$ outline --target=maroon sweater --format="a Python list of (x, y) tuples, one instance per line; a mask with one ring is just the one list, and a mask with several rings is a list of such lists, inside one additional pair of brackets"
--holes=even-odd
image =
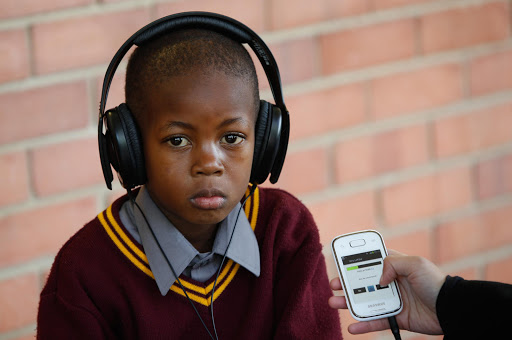
[[(209, 339), (208, 335), (183, 292), (176, 282), (166, 296), (161, 295), (155, 282), (142, 248), (122, 225), (119, 216), (120, 207), (127, 200), (126, 196), (119, 199), (80, 230), (63, 246), (56, 257), (47, 282), (41, 294), (38, 316), (37, 339)], [(225, 263), (215, 289), (214, 312), (217, 332), (220, 339), (341, 339), (341, 333), (338, 312), (328, 307), (327, 300), (331, 295), (317, 228), (309, 211), (295, 198), (284, 191), (273, 189), (258, 189), (246, 204), (245, 212), (254, 231), (260, 248), (261, 274), (259, 278), (230, 260)], [(203, 284), (181, 275), (180, 279), (203, 319), (213, 334), (210, 312), (210, 298), (214, 277)]]

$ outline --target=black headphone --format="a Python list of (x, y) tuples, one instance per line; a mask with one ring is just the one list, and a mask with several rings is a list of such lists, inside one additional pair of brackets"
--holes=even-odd
[[(103, 83), (99, 112), (98, 137), (99, 150), (103, 174), (108, 188), (112, 189), (113, 174), (110, 165), (116, 170), (122, 186), (128, 190), (145, 183), (147, 179), (145, 170), (143, 150), (140, 133), (135, 120), (127, 105), (123, 103), (105, 113), (105, 107), (110, 86), (116, 70), (122, 59), (133, 45), (140, 46), (152, 39), (173, 31), (190, 28), (196, 28), (210, 30), (221, 34), (242, 44), (247, 43), (255, 53), (262, 65), (268, 80), (276, 105), (261, 100), (255, 131), (255, 146), (250, 181), (254, 184), (262, 184), (270, 174), (270, 183), (276, 183), (281, 172), (286, 154), (288, 144), (290, 124), (289, 115), (283, 99), (280, 76), (277, 64), (269, 48), (257, 34), (245, 25), (231, 18), (217, 14), (205, 12), (185, 12), (164, 17), (145, 26), (131, 36), (119, 49), (108, 66)], [(107, 127), (104, 134), (103, 126)]]

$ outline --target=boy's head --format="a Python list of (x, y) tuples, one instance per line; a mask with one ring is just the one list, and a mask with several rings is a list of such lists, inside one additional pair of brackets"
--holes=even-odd
[(242, 45), (214, 32), (193, 29), (175, 32), (156, 39), (134, 51), (128, 63), (126, 78), (126, 102), (140, 129), (147, 177), (146, 187), (154, 201), (164, 213), (182, 232), (198, 226), (212, 226), (224, 219), (240, 200), (249, 182), (253, 158), (255, 125), (259, 106), (259, 96), (256, 72), (251, 57)]
[(252, 95), (252, 102), (256, 115), (259, 107), (259, 99), (258, 80), (253, 62), (248, 52), (241, 44), (218, 33), (212, 31), (199, 29), (185, 29), (165, 35), (137, 48), (131, 56), (127, 68), (125, 90), (126, 103), (139, 124), (143, 123), (147, 114), (145, 110), (148, 91), (152, 90), (154, 86), (164, 83), (173, 77), (189, 75), (191, 71), (197, 71), (206, 76), (215, 72), (220, 72), (244, 80), (251, 87)]

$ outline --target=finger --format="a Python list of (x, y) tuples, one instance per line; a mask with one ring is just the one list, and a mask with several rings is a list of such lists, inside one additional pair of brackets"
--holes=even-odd
[(330, 288), (333, 290), (342, 290), (342, 285), (340, 280), (339, 277), (334, 277), (330, 282)]
[(383, 272), (379, 283), (382, 285), (386, 285), (399, 277), (397, 276), (403, 276), (407, 277), (418, 269), (420, 258), (416, 256), (410, 256), (399, 254), (387, 256), (384, 260)]
[(328, 303), (331, 308), (336, 309), (347, 309), (347, 303), (345, 297), (341, 296), (332, 296), (328, 299)]
[(408, 256), (407, 255), (396, 250), (392, 249), (387, 249), (388, 255), (384, 260), (383, 262), (384, 268), (383, 266), (383, 271), (379, 284), (383, 286), (387, 285), (388, 284), (397, 278), (398, 275), (394, 272), (393, 268), (389, 268), (390, 266), (390, 262), (395, 261), (396, 258), (404, 257)]
[(386, 257), (383, 262), (383, 271), (379, 283), (382, 286), (388, 285), (392, 281), (397, 279), (399, 275), (403, 275), (407, 276), (411, 271), (410, 264), (408, 260), (408, 257), (403, 255), (394, 254)]
[(380, 319), (378, 320), (369, 321), (363, 322), (359, 322), (349, 325), (348, 330), (351, 334), (361, 334), (389, 329), (389, 322), (385, 319)]

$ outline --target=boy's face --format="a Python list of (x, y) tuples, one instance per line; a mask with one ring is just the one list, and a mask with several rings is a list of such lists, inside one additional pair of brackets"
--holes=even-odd
[(154, 201), (174, 225), (182, 232), (200, 232), (201, 228), (214, 226), (225, 218), (242, 197), (248, 185), (253, 158), (255, 121), (256, 117), (251, 88), (244, 80), (218, 72), (206, 76), (197, 71), (185, 76), (173, 77), (166, 82), (148, 90), (145, 114), (140, 124), (142, 133), (146, 169), (148, 180), (146, 185)]

